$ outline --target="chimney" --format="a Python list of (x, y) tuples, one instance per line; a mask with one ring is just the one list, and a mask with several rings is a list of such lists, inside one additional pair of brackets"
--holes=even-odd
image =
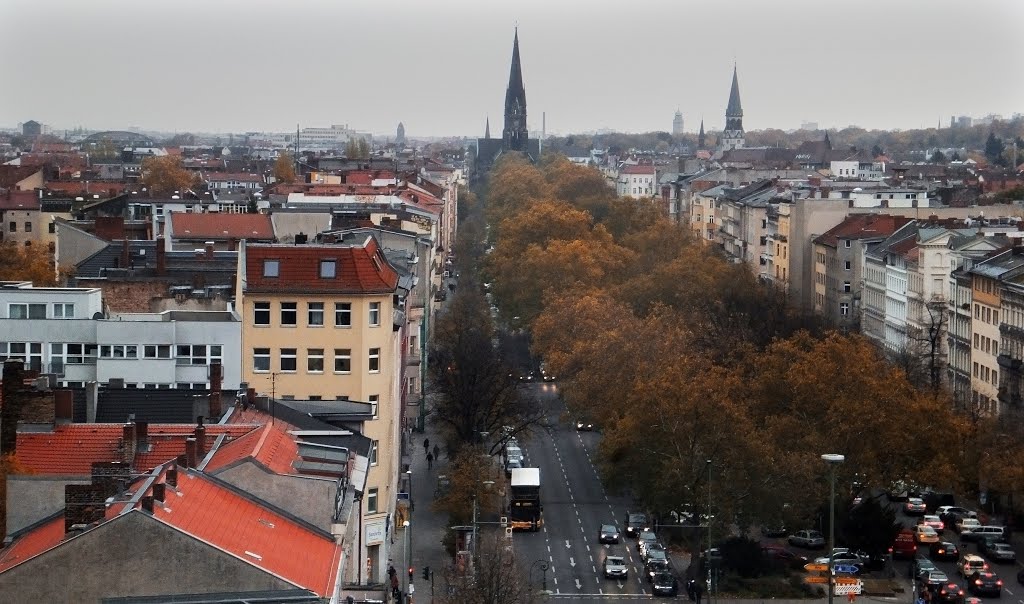
[(308, 241), (308, 236), (302, 232), (300, 232), (294, 236), (294, 245), (305, 245)]
[(128, 268), (130, 261), (130, 256), (129, 241), (126, 237), (123, 241), (120, 262), (120, 268)]
[(206, 429), (203, 423), (203, 416), (198, 416), (197, 421), (197, 426), (195, 429), (194, 433), (196, 444), (196, 450), (197, 460), (202, 460), (206, 453)]
[(151, 514), (154, 512), (154, 497), (150, 495), (146, 495), (141, 498), (141, 506), (142, 510)]
[(219, 420), (222, 414), (222, 366), (220, 362), (215, 362), (210, 365), (210, 382), (209, 413), (210, 417), (215, 420)]
[(209, 261), (213, 260), (214, 256), (214, 245), (215, 245), (213, 241), (205, 241), (205, 260)]
[(166, 486), (164, 482), (155, 482), (152, 487), (152, 497), (154, 501), (158, 502), (163, 503), (165, 499), (166, 490)]
[(136, 421), (135, 426), (136, 442), (137, 452), (148, 452), (149, 448), (148, 433), (148, 421)]
[(86, 419), (87, 423), (96, 423), (99, 388), (99, 382), (91, 381), (86, 384)]
[[(178, 461), (171, 463), (167, 470), (165, 475), (165, 479), (166, 483), (173, 487), (177, 487), (178, 471)], [(183, 456), (179, 456), (179, 459)]]
[(196, 461), (197, 453), (196, 446), (196, 438), (187, 436), (185, 444), (185, 467), (190, 468), (195, 468), (197, 464)]
[(136, 449), (136, 427), (134, 422), (123, 424), (122, 447), (122, 460), (126, 463), (131, 464), (134, 460)]
[(73, 391), (66, 389), (62, 389), (54, 391), (55, 417), (55, 424), (68, 424), (73, 422)]
[(165, 258), (166, 250), (165, 251), (166, 241), (164, 237), (161, 236), (156, 239), (156, 269), (157, 275), (164, 275), (166, 272), (166, 256)]

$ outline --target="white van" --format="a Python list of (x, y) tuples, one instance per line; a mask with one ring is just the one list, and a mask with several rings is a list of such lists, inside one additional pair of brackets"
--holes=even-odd
[(1008, 538), (1006, 528), (1002, 526), (979, 526), (968, 530), (966, 529), (961, 532), (961, 540), (968, 541), (978, 542), (986, 540), (1002, 540)]

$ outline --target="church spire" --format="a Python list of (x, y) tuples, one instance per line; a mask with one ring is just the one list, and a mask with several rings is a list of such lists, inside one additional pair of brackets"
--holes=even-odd
[(489, 116), (486, 117), (485, 134), (485, 139), (489, 139), (491, 138), (490, 131), (489, 120)]
[(830, 150), (832, 149), (832, 147), (827, 128), (825, 132), (824, 143), (826, 148)]
[(726, 112), (726, 123), (725, 128), (719, 140), (719, 146), (722, 151), (743, 147), (745, 143), (742, 121), (743, 113), (740, 98), (737, 69), (735, 62), (729, 99)]
[[(732, 119), (741, 120), (743, 116), (743, 112), (740, 99), (737, 69), (735, 63), (730, 94), (726, 114), (727, 120)], [(741, 125), (738, 129), (742, 129)]]
[(703, 118), (701, 120), (699, 133), (698, 136), (698, 149), (705, 149), (705, 143), (706, 139)]
[(526, 152), (528, 138), (525, 89), (523, 83), (518, 37), (518, 29), (516, 27), (509, 79), (505, 102), (505, 120), (503, 134), (504, 149)]

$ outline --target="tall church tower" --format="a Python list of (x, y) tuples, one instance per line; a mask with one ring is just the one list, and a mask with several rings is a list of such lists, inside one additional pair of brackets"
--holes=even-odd
[(528, 134), (525, 90), (522, 77), (518, 36), (518, 32), (516, 28), (510, 73), (505, 102), (505, 118), (503, 134), (504, 150), (528, 153)]
[(743, 112), (740, 99), (737, 70), (735, 63), (731, 89), (726, 114), (726, 125), (719, 142), (720, 151), (724, 151), (743, 147), (745, 143), (743, 126), (742, 124)]
[(698, 136), (698, 149), (701, 150), (705, 149), (706, 139), (703, 118), (701, 120), (699, 133)]

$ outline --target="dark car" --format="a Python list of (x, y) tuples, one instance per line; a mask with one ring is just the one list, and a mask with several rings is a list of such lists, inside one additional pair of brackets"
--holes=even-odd
[(788, 531), (782, 522), (777, 522), (773, 523), (766, 523), (759, 528), (763, 536), (774, 538), (787, 536), (789, 533)]
[(937, 570), (936, 565), (928, 558), (920, 554), (919, 556), (915, 557), (911, 564), (910, 573), (912, 577), (923, 571)]
[(637, 536), (637, 551), (642, 554), (643, 548), (647, 545), (658, 542), (656, 534), (648, 530), (641, 530)]
[(645, 571), (644, 573), (647, 581), (652, 583), (655, 576), (660, 573), (669, 572), (670, 568), (668, 560), (658, 559), (651, 559), (645, 565)]
[(1016, 562), (1016, 555), (1010, 544), (997, 540), (983, 540), (978, 543), (978, 551), (994, 562), (1005, 563), (1011, 563)]
[(775, 545), (763, 544), (761, 548), (762, 554), (768, 562), (779, 567), (784, 567), (796, 569), (802, 569), (808, 562), (808, 558), (797, 554), (781, 546)]
[(965, 592), (956, 582), (951, 582), (943, 585), (934, 593), (933, 600), (933, 604), (964, 604)]
[(674, 575), (668, 572), (660, 572), (655, 575), (652, 582), (652, 591), (654, 596), (662, 596), (675, 597), (678, 592), (678, 582)]
[(990, 571), (983, 571), (974, 574), (968, 580), (968, 588), (972, 593), (980, 595), (991, 595), (1000, 596), (1003, 584), (1002, 580), (994, 573)]
[(626, 534), (631, 537), (635, 537), (642, 531), (646, 531), (650, 530), (650, 523), (648, 517), (642, 513), (629, 513), (626, 526)]
[(949, 542), (942, 541), (931, 544), (930, 549), (931, 557), (941, 560), (951, 560), (955, 561), (959, 558), (960, 552), (956, 544)]
[(591, 420), (578, 419), (576, 422), (576, 431), (594, 431), (594, 424)]
[(606, 543), (611, 544), (615, 544), (619, 543), (620, 535), (617, 527), (612, 524), (603, 524), (600, 529), (599, 534), (599, 543), (604, 544)]

